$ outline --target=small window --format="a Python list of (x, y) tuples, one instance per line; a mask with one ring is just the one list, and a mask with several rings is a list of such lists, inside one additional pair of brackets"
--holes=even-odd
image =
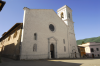
[(8, 39), (9, 42), (11, 36), (9, 36)]
[(97, 51), (99, 51), (99, 48), (96, 48)]
[(65, 39), (63, 39), (63, 43), (65, 44)]
[(99, 53), (98, 56), (99, 58)]
[(70, 13), (68, 11), (68, 18), (70, 18)]
[(37, 35), (38, 34), (34, 33), (34, 40), (37, 40)]
[(66, 52), (66, 47), (64, 45), (64, 52)]
[(33, 47), (33, 51), (37, 51), (37, 44), (34, 44)]
[(63, 11), (61, 14), (61, 18), (64, 18)]
[(17, 35), (17, 32), (16, 30), (13, 36), (14, 39)]
[(91, 48), (91, 52), (94, 52), (94, 50), (95, 49)]

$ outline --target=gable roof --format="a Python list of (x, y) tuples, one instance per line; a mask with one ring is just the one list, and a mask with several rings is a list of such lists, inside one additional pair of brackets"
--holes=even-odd
[[(53, 9), (30, 9), (26, 7), (24, 7), (23, 10), (27, 10), (28, 11), (33, 10), (34, 13), (36, 11), (37, 13), (38, 11), (41, 12), (49, 12), (47, 13), (51, 12), (55, 14), (53, 15), (57, 15), (55, 16), (61, 20), (59, 21), (62, 21), (65, 25), (67, 27), (69, 26), (65, 24), (65, 23), (57, 14)], [(67, 20), (69, 20), (68, 18)], [(66, 7), (67, 7), (67, 6), (66, 5)], [(34, 14), (34, 15), (35, 15), (36, 14)], [(74, 23), (74, 22), (73, 21), (73, 23)]]
[[(17, 23), (12, 27), (8, 30), (8, 31), (3, 33), (1, 39), (0, 37), (0, 42), (7, 37), (12, 33), (18, 29), (21, 27), (22, 27), (23, 23)], [(17, 29), (15, 29), (16, 27)]]

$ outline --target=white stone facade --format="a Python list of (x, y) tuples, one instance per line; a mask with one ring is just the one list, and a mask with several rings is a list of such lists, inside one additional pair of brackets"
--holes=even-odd
[[(58, 17), (57, 14), (51, 9), (30, 9), (25, 7), (24, 9), (23, 26), (21, 40), (20, 58), (20, 60), (24, 60), (23, 59), (27, 60), (30, 59), (28, 60), (35, 59), (43, 59), (60, 58), (75, 58), (75, 53), (76, 55), (76, 57), (79, 58), (78, 48), (77, 48), (75, 36), (74, 32), (74, 28), (73, 24), (74, 22), (72, 20), (72, 12), (70, 8), (69, 9), (66, 5), (62, 7), (65, 9), (58, 9)], [(59, 18), (60, 16), (61, 11), (65, 12), (64, 13), (64, 19)], [(54, 27), (54, 31), (52, 31), (49, 29), (49, 25), (52, 24)], [(70, 18), (68, 20), (67, 16), (67, 12), (68, 10), (70, 14)], [(36, 46), (35, 45), (36, 49), (34, 52), (34, 43)], [(35, 36), (34, 36), (36, 33), (36, 39), (34, 38)], [(65, 22), (67, 21), (68, 23), (66, 24)], [(53, 45), (53, 47), (50, 46)], [(52, 47), (53, 49), (53, 50), (51, 49)]]

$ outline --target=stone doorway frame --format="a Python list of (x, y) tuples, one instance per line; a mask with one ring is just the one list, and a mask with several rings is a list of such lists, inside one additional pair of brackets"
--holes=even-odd
[(57, 39), (54, 37), (49, 37), (48, 40), (48, 58), (51, 59), (51, 58), (50, 45), (53, 44), (54, 46), (54, 58), (57, 58)]
[(53, 43), (51, 44), (50, 45), (50, 46), (51, 58), (54, 58), (55, 56), (55, 52), (54, 54), (55, 48)]

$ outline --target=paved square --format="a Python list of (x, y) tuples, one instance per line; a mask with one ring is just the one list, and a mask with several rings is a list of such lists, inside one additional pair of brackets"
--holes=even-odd
[(100, 66), (100, 58), (93, 58), (79, 59), (58, 59), (44, 60), (32, 60), (22, 61), (18, 61), (6, 58), (2, 58), (2, 63), (0, 63), (0, 66)]

